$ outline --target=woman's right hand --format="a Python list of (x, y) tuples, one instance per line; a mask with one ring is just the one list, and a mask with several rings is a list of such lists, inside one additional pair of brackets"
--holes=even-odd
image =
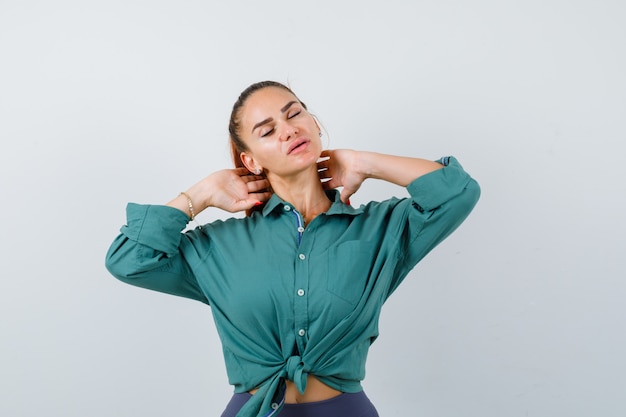
[(264, 177), (251, 174), (246, 168), (236, 168), (217, 171), (205, 179), (210, 183), (207, 191), (210, 196), (207, 201), (207, 206), (215, 207), (233, 213), (250, 209), (256, 204), (267, 201), (272, 195), (268, 190), (270, 187), (269, 181)]
[[(245, 168), (235, 168), (216, 171), (190, 188), (186, 193), (191, 198), (195, 216), (207, 207), (215, 207), (233, 213), (247, 210), (258, 204), (267, 201), (271, 196), (269, 181), (265, 177), (253, 175)], [(182, 195), (168, 203), (169, 206), (175, 207), (190, 215), (187, 198)]]

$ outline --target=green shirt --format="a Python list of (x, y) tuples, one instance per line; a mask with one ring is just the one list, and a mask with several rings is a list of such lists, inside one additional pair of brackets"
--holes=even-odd
[(480, 188), (453, 157), (441, 159), (445, 167), (420, 177), (407, 186), (410, 198), (395, 198), (354, 208), (341, 202), (337, 190), (327, 192), (333, 205), (304, 228), (302, 217), (291, 204), (274, 194), (261, 210), (248, 217), (216, 221), (181, 234), (190, 218), (184, 213), (168, 206), (127, 204), (127, 222), (107, 253), (106, 266), (115, 277), (130, 284), (201, 301), (210, 305), (222, 344), (229, 381), (238, 393), (261, 387), (237, 416), (247, 417), (268, 415), (281, 407), (286, 379), (293, 380), (302, 393), (309, 373), (331, 387), (344, 392), (359, 392), (365, 373), (365, 363), (369, 347), (378, 335), (378, 321), (382, 305), (418, 261), (459, 226), (479, 199)]

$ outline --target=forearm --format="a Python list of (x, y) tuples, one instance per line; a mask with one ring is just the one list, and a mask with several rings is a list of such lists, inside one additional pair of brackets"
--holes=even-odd
[(360, 152), (357, 161), (357, 165), (356, 169), (366, 178), (380, 179), (386, 181), (405, 187), (417, 178), (434, 171), (443, 167), (440, 163), (424, 159), (390, 155), (372, 152)]

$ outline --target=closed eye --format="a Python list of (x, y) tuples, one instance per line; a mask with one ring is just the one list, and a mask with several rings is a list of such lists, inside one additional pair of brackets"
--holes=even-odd
[(290, 119), (295, 117), (301, 114), (301, 110), (299, 110), (291, 114), (289, 114), (287, 118)]
[(274, 132), (274, 128), (272, 128), (265, 132), (262, 132), (260, 136), (262, 137), (266, 137), (270, 135)]

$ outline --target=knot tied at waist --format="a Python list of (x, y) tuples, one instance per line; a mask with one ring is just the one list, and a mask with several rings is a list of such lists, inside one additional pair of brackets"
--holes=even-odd
[(299, 392), (303, 395), (306, 388), (308, 373), (304, 372), (304, 364), (300, 356), (292, 356), (288, 358), (288, 359), (283, 369), (285, 372), (281, 376), (285, 377), (289, 380), (294, 382)]
[(252, 397), (246, 403), (237, 414), (237, 417), (268, 417), (276, 415), (284, 404), (284, 400), (286, 389), (286, 380), (293, 381), (296, 387), (301, 394), (305, 393), (308, 376), (308, 369), (305, 371), (305, 365), (301, 356), (294, 355), (290, 357), (272, 374)]

